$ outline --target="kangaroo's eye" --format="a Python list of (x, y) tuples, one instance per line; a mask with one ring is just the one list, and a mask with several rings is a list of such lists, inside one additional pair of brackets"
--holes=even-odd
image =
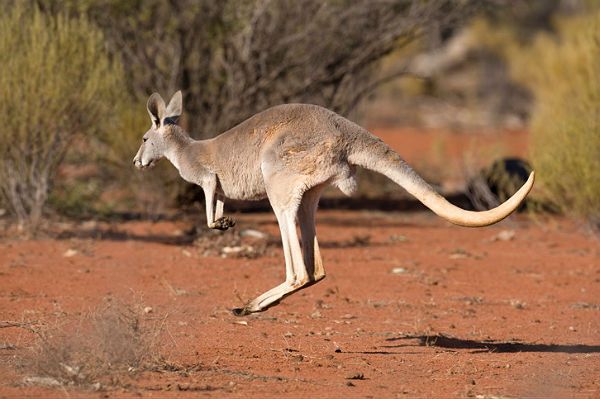
[(143, 138), (143, 142), (146, 142), (148, 139), (149, 138)]

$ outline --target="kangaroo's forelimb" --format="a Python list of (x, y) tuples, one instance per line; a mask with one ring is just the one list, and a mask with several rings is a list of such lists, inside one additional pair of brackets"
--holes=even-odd
[(219, 230), (226, 230), (236, 225), (236, 221), (229, 217), (223, 217), (224, 203), (220, 195), (216, 194), (217, 181), (216, 183), (216, 177), (210, 180), (202, 186), (205, 196), (205, 202), (207, 225), (209, 228)]

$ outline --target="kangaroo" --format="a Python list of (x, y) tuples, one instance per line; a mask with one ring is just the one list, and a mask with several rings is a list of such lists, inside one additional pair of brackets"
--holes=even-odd
[[(481, 212), (467, 211), (452, 205), (419, 176), (400, 156), (381, 140), (360, 126), (331, 111), (316, 105), (300, 104), (279, 105), (261, 112), (214, 138), (206, 140), (193, 140), (177, 123), (182, 111), (182, 93), (177, 91), (167, 105), (158, 93), (151, 94), (146, 105), (152, 122), (151, 128), (144, 134), (141, 146), (132, 162), (139, 169), (150, 168), (164, 156), (176, 167), (184, 180), (201, 186), (205, 195), (207, 226), (212, 229), (225, 230), (235, 225), (234, 219), (223, 216), (224, 199), (253, 200), (268, 198), (279, 224), (285, 261), (285, 281), (250, 301), (244, 307), (231, 310), (236, 315), (241, 316), (266, 310), (291, 294), (318, 282), (326, 276), (316, 235), (315, 214), (322, 191), (327, 185), (336, 185), (345, 195), (351, 195), (357, 187), (355, 171), (358, 166), (383, 174), (405, 189), (439, 216), (457, 225), (472, 227), (491, 225), (507, 217), (519, 206), (534, 185), (534, 172), (531, 173), (526, 183), (509, 199), (495, 208)], [(297, 224), (299, 224), (302, 246), (298, 237)]]

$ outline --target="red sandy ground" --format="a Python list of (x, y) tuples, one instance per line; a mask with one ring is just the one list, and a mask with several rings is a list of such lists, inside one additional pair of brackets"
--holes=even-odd
[[(28, 372), (13, 366), (36, 338), (25, 329), (16, 327), (0, 328), (0, 398), (9, 397), (299, 397), (475, 397), (480, 398), (565, 397), (600, 398), (600, 248), (598, 241), (572, 222), (560, 219), (534, 221), (521, 216), (484, 229), (469, 229), (452, 226), (429, 213), (336, 212), (323, 210), (318, 217), (319, 236), (328, 277), (320, 283), (290, 297), (269, 311), (243, 318), (235, 317), (228, 311), (282, 281), (284, 274), (282, 251), (277, 246), (265, 256), (252, 260), (202, 256), (198, 247), (182, 243), (182, 232), (192, 227), (192, 221), (72, 225), (56, 229), (76, 230), (80, 238), (25, 240), (3, 238), (0, 242), (0, 321), (31, 321), (49, 323), (93, 310), (107, 297), (136, 302), (152, 308), (156, 317), (168, 316), (161, 349), (173, 371), (144, 372), (133, 377), (127, 386), (108, 387), (99, 392), (77, 388), (55, 389), (23, 386), (21, 382)], [(435, 160), (434, 144), (441, 138), (407, 132), (402, 141), (378, 132), (414, 164), (422, 158)], [(237, 215), (237, 229), (253, 228), (279, 237), (272, 214)], [(455, 159), (469, 146), (469, 136), (447, 135), (440, 158), (453, 151)], [(526, 136), (516, 132), (508, 153), (524, 155)], [(499, 141), (482, 135), (482, 146), (496, 146)], [(513, 239), (497, 239), (502, 231), (514, 231)]]
[[(337, 397), (352, 395), (363, 397), (599, 397), (600, 364), (600, 252), (597, 240), (583, 233), (570, 222), (553, 220), (540, 224), (521, 218), (480, 230), (454, 227), (429, 214), (325, 211), (319, 215), (319, 230), (328, 277), (322, 282), (288, 298), (267, 312), (240, 319), (230, 314), (229, 309), (271, 287), (283, 280), (282, 250), (275, 248), (272, 255), (251, 260), (201, 256), (196, 246), (164, 244), (165, 239), (178, 237), (189, 224), (135, 222), (96, 229), (103, 232), (104, 239), (44, 239), (36, 241), (3, 240), (0, 246), (0, 316), (2, 320), (50, 320), (57, 315), (72, 315), (96, 306), (107, 296), (139, 299), (157, 315), (167, 314), (167, 336), (162, 347), (169, 361), (189, 370), (176, 372), (146, 372), (135, 378), (131, 386), (99, 393), (73, 389), (67, 391), (71, 397), (173, 396), (254, 397), (276, 396)], [(0, 328), (0, 341), (17, 347), (2, 350), (0, 397), (66, 397), (64, 390), (18, 386), (24, 374), (13, 369), (12, 362), (32, 340), (29, 332), (19, 328)], [(252, 227), (276, 235), (277, 227), (272, 215), (239, 216), (238, 230)], [(513, 240), (493, 240), (503, 229), (515, 231)], [(418, 337), (441, 335), (451, 337), (438, 343), (432, 338), (426, 347)], [(369, 235), (371, 239), (367, 246), (355, 238)], [(78, 250), (72, 258), (63, 256), (68, 249)], [(392, 274), (394, 268), (404, 268), (404, 273)], [(348, 379), (360, 373), (365, 379)]]

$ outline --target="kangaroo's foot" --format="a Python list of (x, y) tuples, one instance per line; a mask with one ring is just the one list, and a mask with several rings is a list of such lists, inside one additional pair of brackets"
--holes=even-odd
[(235, 220), (229, 217), (225, 216), (220, 218), (216, 220), (208, 226), (209, 228), (214, 229), (221, 230), (223, 231), (235, 226), (236, 223)]
[(248, 303), (248, 304), (241, 308), (235, 308), (231, 309), (232, 314), (236, 316), (241, 317), (249, 315), (253, 313), (263, 312), (272, 307), (280, 303), (283, 298), (279, 298), (281, 299), (276, 300), (261, 308), (253, 307), (252, 303)]
[(299, 281), (292, 283), (285, 282), (275, 287), (249, 302), (244, 307), (232, 309), (232, 313), (236, 316), (245, 316), (253, 313), (262, 312), (278, 304), (286, 297), (300, 290), (308, 287), (323, 279), (326, 275), (322, 275), (318, 279), (314, 279)]

